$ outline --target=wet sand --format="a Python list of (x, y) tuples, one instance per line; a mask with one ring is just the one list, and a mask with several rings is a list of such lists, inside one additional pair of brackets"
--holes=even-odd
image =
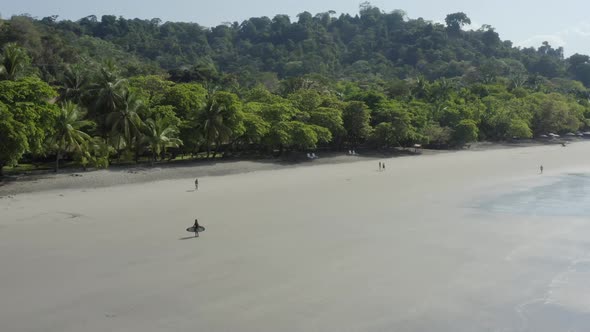
[[(567, 172), (590, 172), (590, 143), (580, 142), (567, 147), (545, 146), (486, 151), (467, 151), (415, 157), (385, 159), (387, 170), (379, 173), (377, 160), (271, 170), (199, 178), (200, 191), (194, 192), (194, 177), (106, 187), (49, 190), (0, 198), (0, 322), (7, 331), (297, 331), (554, 331), (558, 328), (580, 332), (590, 321), (590, 283), (587, 278), (590, 261), (590, 225), (587, 217), (545, 215), (496, 211), (480, 207), (504, 195), (550, 184)], [(196, 217), (207, 229), (198, 239), (185, 231)], [(545, 174), (537, 175), (539, 165), (544, 164)]]

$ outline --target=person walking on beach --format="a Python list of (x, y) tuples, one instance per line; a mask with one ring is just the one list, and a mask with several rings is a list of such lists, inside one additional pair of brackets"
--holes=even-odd
[(196, 179), (195, 180), (195, 189), (198, 190), (199, 184), (198, 178)]
[(199, 230), (200, 226), (198, 222), (198, 219), (195, 219), (194, 225), (193, 228), (194, 226), (195, 237), (199, 237)]
[(385, 164), (383, 161), (382, 166), (382, 170), (385, 171)]
[(382, 165), (380, 161), (379, 163), (379, 171), (381, 171), (382, 167)]
[(543, 169), (544, 169), (542, 164), (541, 166), (540, 164), (540, 174), (543, 174)]

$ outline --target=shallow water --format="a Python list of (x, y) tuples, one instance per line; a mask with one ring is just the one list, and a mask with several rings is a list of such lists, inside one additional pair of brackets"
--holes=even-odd
[(556, 181), (549, 184), (539, 186), (524, 190), (503, 195), (492, 199), (482, 203), (479, 207), (487, 211), (495, 213), (521, 214), (539, 216), (564, 216), (573, 217), (586, 216), (590, 215), (590, 174), (566, 174), (558, 177)]
[[(506, 331), (542, 332), (559, 331), (587, 331), (590, 323), (590, 248), (583, 242), (565, 237), (560, 240), (548, 238), (541, 242), (525, 245), (518, 262), (524, 265), (534, 264), (538, 266), (546, 258), (547, 271), (553, 271), (554, 276), (549, 284), (535, 296), (517, 306), (517, 310), (521, 322), (519, 327), (512, 324)], [(476, 208), (494, 214), (519, 215), (529, 217), (549, 217), (549, 221), (562, 222), (565, 228), (571, 217), (583, 223), (584, 218), (590, 216), (590, 173), (571, 173), (549, 178), (543, 177), (544, 184), (531, 187), (526, 184), (522, 184), (523, 189), (485, 199), (476, 203)], [(544, 255), (527, 257), (526, 251), (535, 252), (534, 247), (542, 248), (544, 246), (550, 249)], [(539, 248), (538, 253), (543, 252)]]

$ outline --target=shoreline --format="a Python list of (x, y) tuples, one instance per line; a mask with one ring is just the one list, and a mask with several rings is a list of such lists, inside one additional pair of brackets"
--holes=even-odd
[[(483, 142), (473, 143), (469, 149), (447, 150), (439, 150), (423, 149), (418, 153), (413, 153), (411, 148), (394, 152), (386, 152), (370, 151), (354, 156), (348, 155), (341, 152), (332, 152), (322, 153), (319, 159), (311, 160), (286, 161), (278, 159), (266, 159), (242, 160), (238, 159), (214, 160), (189, 160), (172, 163), (157, 164), (152, 167), (146, 164), (123, 166), (113, 166), (106, 169), (92, 169), (85, 171), (78, 169), (65, 169), (56, 174), (50, 171), (31, 172), (8, 177), (4, 181), (0, 181), (0, 198), (21, 194), (54, 190), (89, 189), (169, 180), (230, 175), (263, 171), (270, 171), (301, 167), (308, 167), (322, 165), (327, 165), (409, 157), (416, 157), (439, 154), (454, 153), (462, 151), (481, 152), (503, 149), (513, 149), (561, 144), (561, 142), (540, 141), (525, 141), (513, 143), (497, 143)], [(574, 140), (570, 144), (584, 142), (584, 140)]]

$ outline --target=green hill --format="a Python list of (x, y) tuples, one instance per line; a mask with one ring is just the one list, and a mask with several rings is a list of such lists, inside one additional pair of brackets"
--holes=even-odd
[[(313, 149), (319, 146), (335, 149), (360, 145), (380, 149), (419, 143), (440, 147), (464, 144), (469, 141), (526, 138), (551, 132), (566, 133), (587, 129), (589, 114), (590, 63), (588, 56), (576, 54), (565, 60), (563, 50), (544, 43), (537, 48), (516, 48), (487, 24), (476, 30), (463, 30), (471, 22), (465, 13), (448, 14), (444, 25), (421, 19), (408, 19), (403, 11), (383, 12), (365, 2), (356, 16), (345, 14), (337, 17), (331, 12), (315, 14), (301, 13), (293, 21), (287, 16), (261, 17), (210, 28), (191, 23), (119, 18), (112, 16), (89, 16), (74, 22), (50, 17), (38, 19), (19, 15), (0, 22), (0, 46), (3, 50), (0, 87), (0, 108), (4, 115), (4, 133), (6, 145), (0, 154), (0, 164), (15, 164), (24, 156), (31, 158), (50, 155), (75, 159), (84, 164), (105, 164), (105, 160), (138, 159), (145, 155), (155, 160), (169, 152), (186, 154), (246, 151), (265, 153)], [(65, 114), (66, 102), (72, 103), (79, 112), (80, 131), (91, 136), (94, 144), (79, 136), (79, 141), (56, 130), (56, 124)], [(27, 92), (18, 98), (17, 88), (47, 91), (42, 95)], [(38, 136), (27, 132), (32, 124), (38, 125)]]

